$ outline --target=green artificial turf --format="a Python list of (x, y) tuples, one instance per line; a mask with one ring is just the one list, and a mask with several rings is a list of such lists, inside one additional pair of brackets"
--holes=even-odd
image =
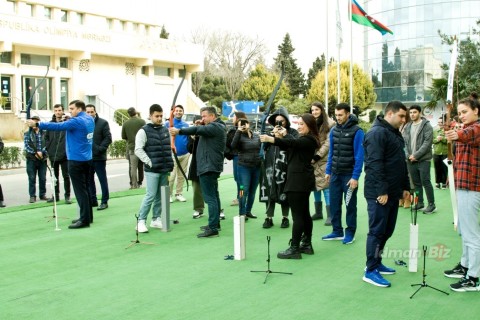
[[(229, 206), (235, 195), (236, 185), (230, 175), (222, 178), (219, 183), (222, 202), (227, 217), (218, 238), (198, 239), (199, 227), (207, 223), (207, 217), (192, 219), (192, 193), (185, 191), (186, 203), (175, 202), (171, 206), (171, 219), (178, 219), (180, 224), (171, 224), (171, 232), (150, 228), (149, 234), (140, 234), (140, 240), (156, 244), (152, 245), (141, 244), (125, 249), (135, 238), (135, 217), (143, 197), (144, 189), (113, 193), (107, 210), (94, 212), (94, 222), (90, 229), (71, 230), (67, 228), (71, 220), (77, 217), (76, 205), (58, 204), (58, 223), (61, 230), (55, 232), (55, 221), (49, 221), (52, 215), (51, 205), (34, 205), (9, 208), (0, 215), (0, 319), (323, 319), (428, 319), (476, 318), (478, 311), (475, 306), (480, 293), (457, 293), (449, 290), (449, 284), (456, 280), (443, 277), (443, 271), (457, 264), (461, 254), (461, 238), (453, 231), (449, 190), (436, 190), (438, 212), (432, 215), (419, 214), (420, 245), (427, 245), (430, 251), (427, 261), (427, 284), (448, 292), (448, 296), (429, 288), (422, 288), (413, 299), (409, 298), (416, 289), (410, 285), (422, 282), (422, 264), (420, 259), (418, 273), (409, 273), (407, 267), (394, 266), (394, 258), (408, 262), (407, 256), (392, 256), (384, 258), (384, 264), (397, 268), (397, 275), (386, 276), (392, 283), (392, 288), (378, 288), (362, 281), (365, 258), (365, 244), (367, 229), (366, 205), (363, 194), (359, 192), (357, 240), (349, 246), (337, 241), (322, 241), (320, 237), (332, 231), (320, 221), (314, 221), (314, 256), (303, 255), (303, 260), (281, 260), (276, 258), (276, 253), (287, 248), (292, 228), (280, 229), (279, 206), (272, 229), (263, 229), (264, 205), (255, 202), (254, 211), (260, 218), (246, 222), (246, 259), (242, 261), (224, 260), (225, 255), (233, 255), (233, 216), (238, 213), (238, 207)], [(386, 245), (390, 253), (408, 251), (410, 211), (401, 207), (394, 235)], [(293, 272), (293, 275), (269, 274), (265, 285), (266, 272), (252, 273), (251, 270), (267, 270), (267, 236), (271, 236), (271, 271)], [(434, 254), (440, 247), (443, 254)]]

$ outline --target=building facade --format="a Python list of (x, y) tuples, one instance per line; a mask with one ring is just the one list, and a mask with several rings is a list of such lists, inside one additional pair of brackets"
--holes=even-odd
[(432, 79), (446, 77), (441, 67), (443, 63), (449, 65), (451, 48), (447, 45), (443, 44), (438, 31), (447, 35), (455, 35), (461, 40), (470, 35), (479, 18), (478, 11), (480, 0), (455, 0), (451, 1), (437, 0), (395, 0), (389, 1), (368, 0), (364, 1), (364, 10), (391, 28), (394, 34), (382, 36), (375, 29), (365, 28), (364, 33), (364, 71), (371, 74), (377, 96), (377, 106), (385, 106), (390, 100), (400, 100), (408, 105), (415, 104), (423, 105), (431, 100), (429, 89), (432, 84)]
[(160, 22), (145, 18), (143, 12), (153, 10), (141, 6), (141, 2), (129, 1), (129, 5), (124, 6), (114, 1), (0, 0), (0, 67), (2, 99), (0, 105), (0, 136), (9, 136), (15, 118), (21, 117), (28, 100), (32, 100), (31, 112), (44, 118), (50, 118), (53, 105), (60, 103), (67, 107), (70, 100), (79, 99), (96, 105), (100, 116), (112, 121), (114, 111), (119, 108), (126, 109), (133, 106), (140, 110), (143, 118), (148, 117), (148, 109), (151, 104), (158, 102), (168, 113), (176, 91), (183, 77), (186, 77), (175, 103), (185, 105), (186, 111), (195, 112), (203, 104), (191, 91), (191, 73), (203, 71), (203, 48), (197, 45), (160, 38)]

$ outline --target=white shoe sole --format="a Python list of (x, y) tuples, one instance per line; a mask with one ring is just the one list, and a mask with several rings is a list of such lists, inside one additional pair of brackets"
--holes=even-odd
[(323, 241), (339, 241), (344, 239), (344, 237), (337, 237), (333, 238), (322, 238)]
[(386, 285), (383, 285), (375, 282), (368, 278), (364, 276), (363, 276), (362, 280), (373, 285), (380, 287), (388, 287), (392, 286), (390, 284)]

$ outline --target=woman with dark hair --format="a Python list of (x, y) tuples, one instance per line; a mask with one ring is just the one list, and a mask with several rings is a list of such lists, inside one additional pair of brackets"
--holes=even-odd
[(323, 205), (321, 197), (323, 191), (325, 202), (327, 217), (325, 223), (326, 227), (331, 225), (330, 208), (329, 185), (325, 178), (325, 172), (329, 148), (330, 146), (329, 133), (335, 122), (329, 118), (323, 105), (319, 102), (313, 102), (310, 111), (315, 118), (320, 140), (320, 146), (317, 150), (315, 156), (313, 157), (312, 164), (314, 168), (316, 187), (313, 193), (314, 195), (315, 214), (312, 216), (312, 220), (319, 220), (323, 219)]
[(457, 108), (458, 114), (461, 121), (465, 126), (459, 130), (449, 130), (445, 132), (446, 138), (450, 141), (455, 141), (455, 156), (454, 160), (456, 193), (458, 210), (458, 230), (461, 235), (463, 252), (460, 263), (451, 270), (444, 271), (444, 275), (451, 278), (461, 278), (459, 282), (450, 285), (452, 290), (460, 292), (480, 290), (480, 227), (479, 223), (480, 199), (480, 181), (479, 177), (480, 169), (480, 130), (479, 113), (480, 105), (477, 99), (471, 96), (469, 98), (459, 101)]
[(246, 113), (239, 111), (235, 111), (232, 121), (234, 126), (227, 131), (227, 135), (226, 146), (224, 154), (227, 160), (232, 160), (233, 172), (234, 179), (237, 185), (237, 197), (232, 200), (231, 206), (235, 206), (239, 205), (238, 196), (240, 188), (238, 181), (238, 151), (231, 146), (235, 134), (237, 130), (238, 124), (238, 120), (241, 118), (246, 118)]
[(301, 253), (310, 254), (314, 253), (311, 242), (312, 236), (313, 223), (310, 215), (309, 204), (309, 199), (310, 193), (315, 187), (315, 179), (314, 172), (311, 162), (316, 150), (321, 144), (315, 118), (310, 114), (303, 114), (298, 122), (298, 127), (299, 137), (295, 139), (284, 138), (286, 129), (282, 127), (277, 127), (272, 130), (274, 137), (267, 135), (260, 135), (260, 141), (268, 143), (272, 143), (282, 149), (287, 150), (287, 161), (288, 165), (285, 186), (284, 190), (286, 194), (288, 203), (291, 209), (293, 221), (292, 234), (292, 238), (290, 242), (290, 247), (286, 250), (278, 253), (277, 257), (281, 259), (302, 259)]

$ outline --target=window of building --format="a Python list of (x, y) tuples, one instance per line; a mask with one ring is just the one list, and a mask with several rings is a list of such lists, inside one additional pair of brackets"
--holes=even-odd
[(111, 30), (113, 30), (114, 26), (114, 22), (113, 19), (109, 18), (106, 18), (107, 28)]
[(154, 75), (157, 76), (161, 76), (170, 77), (171, 75), (171, 68), (161, 67), (155, 66), (154, 69)]
[(25, 14), (32, 17), (34, 16), (34, 6), (31, 4), (26, 4), (26, 10)]
[(68, 57), (60, 57), (60, 68), (68, 68)]
[(3, 52), (1, 53), (0, 54), (0, 63), (7, 63), (11, 64), (12, 62), (12, 52)]
[(181, 69), (177, 70), (179, 71), (179, 77), (183, 78), (183, 76), (184, 78), (186, 73), (185, 69)]
[(60, 82), (60, 102), (66, 109), (68, 106), (69, 101), (68, 90), (68, 79), (61, 79)]
[(51, 65), (50, 64), (50, 56), (43, 55), (27, 54), (23, 54), (22, 52), (21, 57), (21, 64), (28, 65), (47, 66)]
[(68, 22), (68, 11), (64, 10), (61, 10), (60, 13), (60, 20), (63, 22)]
[(7, 0), (7, 8), (9, 9), (7, 9), (9, 13), (16, 13), (17, 11), (17, 2), (14, 0)]
[(52, 17), (52, 9), (49, 7), (44, 7), (44, 16), (45, 18), (50, 20)]
[(144, 75), (148, 76), (149, 74), (149, 66), (142, 66), (141, 69), (141, 74)]
[(83, 13), (75, 12), (74, 17), (74, 21), (76, 24), (80, 24), (80, 25), (84, 24), (84, 15)]

